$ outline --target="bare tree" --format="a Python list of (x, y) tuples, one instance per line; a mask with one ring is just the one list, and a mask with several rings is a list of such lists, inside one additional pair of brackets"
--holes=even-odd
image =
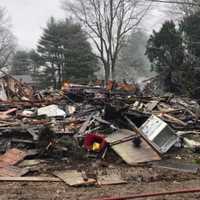
[(115, 68), (118, 56), (121, 49), (128, 33), (132, 30), (137, 27), (149, 9), (152, 2), (144, 2), (140, 0), (72, 0), (74, 1), (65, 0), (63, 4), (65, 10), (69, 12), (84, 25), (86, 29), (85, 29), (91, 40), (95, 46), (97, 51), (96, 53), (98, 58), (101, 60), (104, 67), (106, 81), (114, 78), (115, 73)]
[(14, 52), (15, 46), (15, 38), (9, 29), (9, 20), (7, 16), (6, 15), (5, 9), (4, 9), (0, 7), (0, 68), (8, 67), (8, 64)]

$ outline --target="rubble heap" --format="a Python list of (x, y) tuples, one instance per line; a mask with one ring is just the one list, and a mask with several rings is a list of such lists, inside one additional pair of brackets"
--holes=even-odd
[[(35, 168), (35, 166), (45, 166), (47, 171), (70, 185), (91, 184), (102, 181), (93, 177), (88, 177), (83, 170), (83, 165), (79, 171), (80, 164), (88, 166), (98, 160), (102, 161), (106, 165), (118, 163), (120, 157), (122, 164), (131, 165), (147, 165), (177, 170), (197, 172), (199, 168), (196, 164), (199, 162), (200, 142), (198, 142), (200, 131), (200, 108), (198, 103), (192, 99), (176, 97), (172, 95), (167, 95), (163, 97), (145, 97), (137, 93), (136, 87), (121, 87), (115, 90), (111, 87), (105, 88), (98, 86), (89, 86), (77, 85), (66, 83), (60, 91), (50, 90), (31, 92), (30, 96), (26, 95), (22, 92), (17, 91), (17, 100), (13, 95), (6, 99), (2, 99), (0, 107), (0, 154), (0, 176), (5, 177), (18, 177), (32, 173), (41, 174), (45, 171), (43, 167)], [(120, 179), (112, 177), (112, 181), (123, 183), (124, 181)], [(4, 94), (8, 94), (3, 88)], [(65, 169), (70, 166), (70, 170)]]

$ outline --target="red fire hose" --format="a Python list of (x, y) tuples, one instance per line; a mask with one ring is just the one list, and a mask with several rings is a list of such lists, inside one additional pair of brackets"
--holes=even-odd
[(167, 192), (150, 193), (142, 194), (137, 194), (124, 197), (113, 197), (107, 198), (95, 199), (98, 200), (124, 200), (135, 199), (139, 198), (154, 197), (158, 196), (171, 195), (181, 194), (192, 193), (200, 193), (200, 188), (196, 188), (198, 189), (187, 189), (175, 191)]

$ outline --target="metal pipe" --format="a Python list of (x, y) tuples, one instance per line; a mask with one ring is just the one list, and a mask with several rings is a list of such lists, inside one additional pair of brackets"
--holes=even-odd
[(120, 197), (108, 197), (110, 198), (104, 197), (106, 198), (94, 199), (97, 200), (122, 200), (137, 199), (141, 198), (154, 197), (158, 196), (171, 195), (181, 194), (194, 193), (200, 193), (200, 188), (195, 188), (197, 189), (186, 189), (174, 191), (168, 192), (164, 192), (150, 193), (140, 194), (136, 194), (128, 196)]

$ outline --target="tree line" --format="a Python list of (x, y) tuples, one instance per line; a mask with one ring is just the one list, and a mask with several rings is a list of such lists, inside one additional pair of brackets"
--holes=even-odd
[(41, 80), (41, 84), (49, 85), (53, 85), (55, 88), (60, 86), (63, 81), (68, 79), (78, 81), (96, 79), (95, 72), (100, 68), (98, 67), (103, 65), (105, 81), (116, 78), (117, 65), (123, 53), (121, 53), (125, 45), (126, 41), (128, 41), (130, 33), (134, 33), (144, 16), (150, 8), (150, 3), (140, 4), (140, 1), (136, 0), (106, 0), (102, 1), (98, 0), (76, 0), (71, 3), (68, 0), (63, 2), (63, 9), (72, 16), (65, 20), (58, 21), (52, 17), (48, 22), (39, 41), (36, 49), (30, 52), (18, 51), (12, 56), (12, 67), (11, 72), (17, 74), (31, 73), (36, 79)]
[(200, 86), (200, 75), (199, 77), (200, 66), (200, 7), (192, 6), (183, 5), (179, 9), (184, 14), (180, 17), (178, 21), (169, 20), (165, 22), (162, 26), (159, 31), (155, 31), (154, 30), (147, 43), (146, 53), (152, 65), (152, 69), (158, 73), (159, 81), (160, 85), (163, 87), (162, 89), (167, 92), (172, 92), (177, 94), (182, 95), (197, 97), (199, 96)]
[(95, 78), (95, 73), (98, 69), (97, 60), (93, 52), (90, 44), (87, 40), (87, 36), (86, 35), (79, 24), (67, 19), (62, 21), (57, 21), (52, 17), (48, 22), (46, 28), (44, 28), (43, 33), (39, 41), (37, 47), (37, 51), (33, 50), (29, 52), (23, 51), (17, 51), (13, 58), (13, 63), (12, 67), (11, 72), (16, 75), (27, 74), (31, 74), (34, 78), (36, 80), (40, 82), (40, 86), (46, 87), (47, 86), (52, 86), (56, 88), (60, 87), (65, 80), (77, 81), (82, 82)]
[[(180, 94), (194, 95), (198, 90), (199, 80), (198, 75), (200, 50), (199, 31), (199, 8), (197, 0), (173, 0), (173, 3), (176, 7), (175, 21), (166, 21), (162, 26), (159, 31), (154, 31), (148, 39), (146, 34), (138, 27), (143, 19), (152, 8), (156, 1), (126, 0), (77, 0), (71, 1), (67, 0), (63, 2), (63, 8), (69, 16), (66, 20), (57, 20), (51, 17), (47, 23), (39, 40), (35, 50), (27, 51), (20, 50), (14, 51), (16, 45), (14, 37), (5, 18), (5, 13), (3, 9), (0, 9), (0, 66), (10, 68), (12, 74), (20, 75), (29, 74), (39, 83), (41, 87), (53, 86), (55, 88), (59, 88), (64, 80), (68, 80), (80, 82), (88, 82), (89, 80), (96, 79), (96, 72), (99, 71), (99, 65), (103, 67), (105, 81), (121, 77), (130, 79), (135, 77), (144, 75), (148, 70), (147, 66), (151, 61), (151, 69), (159, 75), (159, 81), (162, 86), (164, 91), (174, 92)], [(146, 50), (146, 58), (144, 54)], [(174, 12), (174, 7), (171, 8)], [(172, 2), (170, 0), (166, 3)]]

